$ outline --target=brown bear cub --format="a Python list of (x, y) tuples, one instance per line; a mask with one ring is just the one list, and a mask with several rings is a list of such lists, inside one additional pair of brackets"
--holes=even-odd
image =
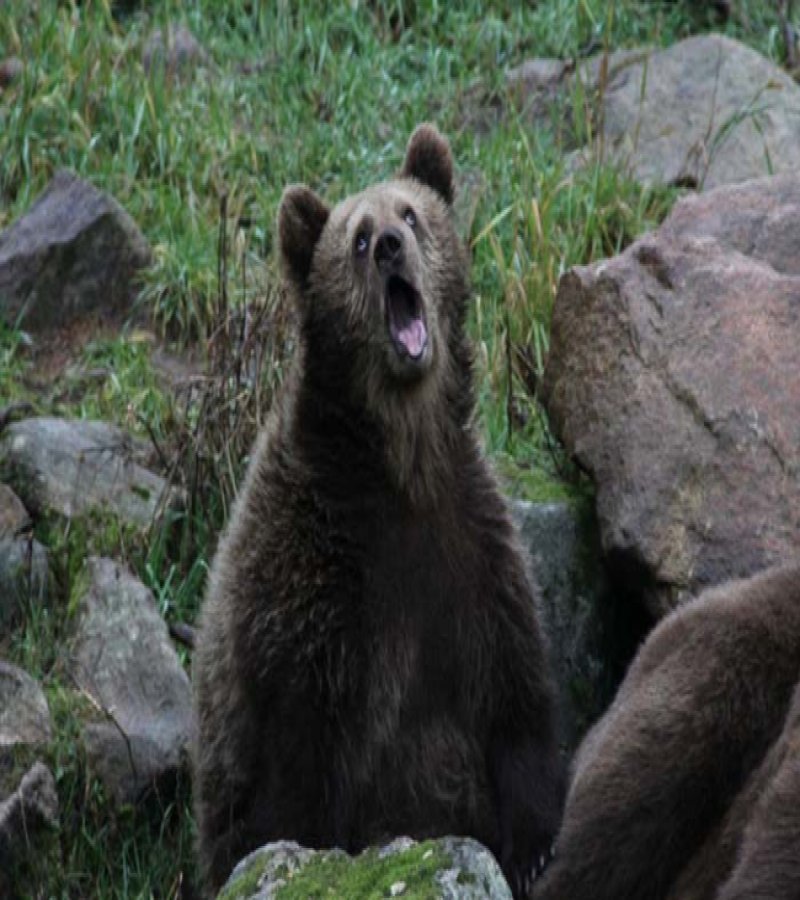
[(282, 198), (278, 218), (279, 248), (284, 272), (298, 312), (300, 336), (293, 374), (257, 444), (243, 490), (213, 565), (194, 664), (197, 723), (193, 765), (200, 858), (209, 888), (218, 889), (242, 855), (269, 841), (288, 838), (310, 847), (338, 846), (352, 852), (401, 834), (421, 838), (451, 833), (476, 837), (495, 853), (519, 898), (547, 861), (562, 809), (561, 767), (555, 730), (554, 694), (529, 576), (506, 505), (480, 452), (471, 422), (474, 403), (465, 319), (468, 304), (467, 259), (452, 224), (453, 164), (448, 143), (433, 127), (424, 124), (412, 135), (401, 175), (330, 208), (306, 186), (289, 187)]
[(733, 900), (798, 900), (800, 896), (800, 567), (795, 564), (710, 590), (660, 623), (639, 652), (611, 708), (588, 735), (578, 753), (555, 860), (533, 894), (539, 900)]

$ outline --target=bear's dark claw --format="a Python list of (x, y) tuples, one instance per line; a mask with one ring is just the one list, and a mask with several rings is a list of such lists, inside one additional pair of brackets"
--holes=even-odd
[(514, 900), (530, 900), (533, 890), (545, 874), (555, 855), (555, 844), (549, 841), (543, 842), (539, 848), (530, 848), (529, 852), (524, 861), (518, 857), (508, 861), (503, 866)]

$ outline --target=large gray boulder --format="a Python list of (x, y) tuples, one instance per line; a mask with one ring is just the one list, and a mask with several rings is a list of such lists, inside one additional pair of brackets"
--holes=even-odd
[(94, 703), (101, 718), (83, 727), (83, 738), (89, 763), (114, 798), (121, 802), (134, 802), (146, 789), (172, 775), (183, 765), (190, 732), (191, 700), (189, 680), (170, 641), (168, 631), (150, 591), (118, 563), (108, 559), (89, 558), (81, 579), (83, 587), (79, 595), (70, 669), (78, 685)]
[(294, 896), (346, 898), (350, 900), (366, 900), (373, 897), (424, 897), (430, 900), (511, 900), (511, 893), (496, 861), (489, 851), (472, 839), (448, 837), (419, 844), (407, 838), (400, 838), (382, 848), (371, 848), (356, 857), (350, 857), (340, 850), (313, 851), (287, 841), (267, 845), (255, 851), (238, 864), (219, 896), (219, 900), (277, 900), (283, 888), (291, 884)]
[[(641, 182), (689, 185), (707, 189), (771, 174), (796, 172), (800, 166), (800, 87), (784, 71), (749, 47), (721, 35), (707, 34), (688, 38), (667, 48), (650, 50), (642, 59), (609, 69), (608, 79), (598, 92), (596, 115), (601, 125), (597, 142), (606, 157), (626, 167)], [(595, 89), (598, 85), (595, 69), (584, 69), (588, 83)]]
[(636, 242), (619, 257), (568, 272), (560, 282), (553, 315), (550, 356), (545, 375), (546, 401), (556, 433), (595, 481), (602, 542), (609, 564), (620, 578), (640, 587), (650, 613), (659, 617), (701, 588), (797, 557), (800, 546), (800, 179), (785, 175), (733, 186), (682, 200), (660, 229)]
[(0, 319), (11, 325), (19, 324), (27, 329), (51, 330), (87, 317), (120, 317), (129, 315), (136, 297), (139, 272), (151, 263), (151, 249), (134, 222), (114, 199), (69, 171), (59, 171), (25, 215), (0, 234)]
[(690, 37), (667, 48), (640, 47), (619, 50), (580, 61), (541, 58), (528, 60), (506, 73), (506, 96), (533, 128), (555, 128), (566, 147), (580, 147), (588, 135), (575, 132), (575, 122), (590, 121), (596, 136), (594, 145), (583, 148), (567, 161), (572, 168), (599, 158), (619, 165), (645, 184), (666, 183), (707, 189), (771, 174), (795, 172), (800, 164), (800, 87), (787, 73), (749, 47), (722, 35), (707, 34)]
[(103, 422), (42, 417), (12, 423), (0, 438), (0, 466), (29, 509), (38, 514), (52, 512), (71, 518), (95, 511), (104, 511), (113, 515), (120, 521), (142, 528), (148, 526), (175, 498), (165, 480), (138, 463), (144, 452), (143, 444), (118, 427)]

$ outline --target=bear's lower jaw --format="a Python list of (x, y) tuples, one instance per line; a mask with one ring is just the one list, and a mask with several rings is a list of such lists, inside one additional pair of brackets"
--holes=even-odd
[(387, 367), (392, 380), (403, 385), (414, 384), (422, 380), (431, 368), (433, 357), (432, 343), (427, 338), (418, 356), (413, 357), (407, 352), (399, 348), (394, 339), (389, 339), (386, 348)]

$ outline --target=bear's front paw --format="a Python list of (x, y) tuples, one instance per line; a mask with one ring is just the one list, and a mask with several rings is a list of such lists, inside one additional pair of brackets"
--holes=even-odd
[(565, 779), (561, 759), (553, 741), (540, 742), (532, 737), (501, 747), (494, 757), (500, 828), (500, 862), (516, 900), (527, 900), (532, 886), (543, 874), (553, 855), (553, 847), (559, 827), (563, 808)]

